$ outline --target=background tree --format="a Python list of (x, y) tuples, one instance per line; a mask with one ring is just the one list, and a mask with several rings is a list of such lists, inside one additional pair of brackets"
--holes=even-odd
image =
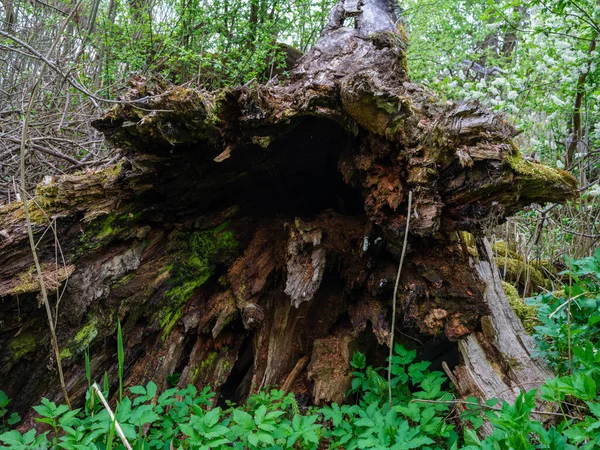
[[(540, 207), (514, 220), (500, 233), (503, 239), (512, 241), (524, 258), (548, 258), (561, 260), (562, 255), (589, 256), (599, 239), (597, 197), (600, 193), (598, 182), (600, 174), (598, 145), (600, 141), (600, 96), (597, 41), (600, 15), (600, 8), (595, 0), (503, 1), (497, 2), (477, 1), (406, 2), (411, 38), (409, 57), (412, 77), (453, 98), (466, 98), (480, 101), (492, 109), (508, 115), (522, 132), (517, 140), (523, 152), (528, 156), (571, 171), (579, 178), (583, 202), (542, 212)], [(544, 232), (535, 233), (538, 224)]]

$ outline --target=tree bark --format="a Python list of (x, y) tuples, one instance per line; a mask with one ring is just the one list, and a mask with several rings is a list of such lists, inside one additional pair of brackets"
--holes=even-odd
[[(587, 70), (579, 75), (576, 87), (576, 95), (574, 104), (572, 126), (572, 130), (567, 149), (566, 158), (566, 166), (571, 169), (575, 152), (579, 148), (583, 147), (583, 143), (584, 131), (582, 125), (582, 106), (585, 93), (585, 85), (591, 62), (587, 63)], [(595, 51), (598, 35), (595, 34), (588, 48), (588, 55), (591, 55)]]
[[(77, 404), (87, 388), (82, 354), (89, 347), (93, 377), (100, 378), (106, 371), (113, 386), (116, 382), (116, 326), (120, 320), (125, 338), (126, 386), (153, 380), (163, 390), (177, 373), (179, 384), (209, 385), (227, 399), (240, 400), (267, 386), (281, 385), (315, 403), (344, 400), (351, 374), (350, 360), (356, 348), (382, 359), (389, 341), (392, 294), (407, 216), (411, 214), (407, 254), (400, 281), (396, 337), (406, 345), (437, 339), (460, 349), (460, 363), (444, 352), (439, 358), (453, 366), (459, 394), (512, 399), (519, 388), (533, 388), (551, 374), (541, 361), (531, 358), (532, 342), (509, 307), (487, 244), (478, 237), (479, 258), (463, 250), (457, 232), (469, 231), (477, 235), (532, 202), (563, 201), (575, 195), (576, 182), (569, 174), (523, 160), (513, 142), (514, 127), (477, 104), (441, 102), (434, 94), (409, 81), (406, 70), (405, 35), (390, 4), (382, 0), (365, 0), (357, 13), (350, 4), (338, 3), (320, 40), (300, 61), (285, 85), (228, 88), (212, 92), (169, 86), (157, 80), (133, 79), (128, 98), (137, 102), (117, 106), (93, 124), (124, 154), (115, 166), (45, 180), (30, 203), (47, 287), (60, 300), (57, 330), (69, 393)], [(60, 388), (49, 357), (48, 332), (36, 298), (39, 286), (33, 275), (20, 203), (0, 208), (0, 387), (13, 397), (14, 409), (24, 412), (43, 395), (60, 402)], [(347, 15), (356, 17), (356, 28), (342, 26)], [(412, 211), (406, 211), (409, 191), (414, 199)]]
[(5, 14), (4, 12), (4, 17), (3, 30), (9, 32), (13, 32), (16, 22), (16, 15), (14, 5), (12, 0), (2, 0), (2, 4), (4, 8)]

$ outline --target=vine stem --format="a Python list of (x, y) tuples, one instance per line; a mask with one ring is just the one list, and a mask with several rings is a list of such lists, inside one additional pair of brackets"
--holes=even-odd
[(393, 295), (392, 304), (392, 317), (390, 334), (389, 349), (388, 378), (388, 387), (389, 405), (392, 406), (392, 396), (391, 377), (395, 330), (396, 308), (398, 287), (406, 251), (412, 207), (412, 191), (409, 190), (407, 218), (404, 237), (402, 250), (397, 273)]
[[(477, 402), (473, 402), (460, 400), (456, 399), (452, 400), (440, 400), (418, 399), (412, 399), (409, 403), (417, 403), (440, 404), (463, 405), (480, 407), (480, 408), (492, 411), (496, 411), (500, 412), (503, 409), (493, 407), (488, 405)], [(538, 410), (530, 410), (530, 414), (534, 414), (550, 416), (563, 417), (573, 419), (582, 419), (578, 417), (564, 413), (555, 412)]]
[[(65, 383), (57, 337), (56, 334), (54, 321), (46, 289), (41, 266), (37, 253), (35, 239), (34, 239), (29, 208), (29, 200), (27, 199), (25, 169), (26, 141), (27, 143), (29, 121), (34, 103), (45, 73), (47, 65), (43, 64), (40, 69), (37, 79), (33, 87), (23, 119), (23, 124), (21, 133), (20, 152), (20, 187), (28, 236), (31, 249), (32, 256), (40, 285), (40, 294), (46, 310), (48, 322), (50, 330), (51, 342), (55, 355), (58, 370), (59, 378), (65, 401), (70, 410), (72, 409)], [(83, 1), (79, 0), (62, 23), (57, 32), (56, 38), (48, 51), (46, 59), (51, 58), (53, 53), (61, 38), (67, 24), (71, 19)]]
[(573, 280), (572, 275), (573, 271), (572, 264), (571, 249), (569, 249), (569, 296), (567, 300), (567, 333), (568, 354), (569, 370), (569, 374), (572, 375), (573, 371), (572, 357), (571, 350), (571, 315), (572, 293), (572, 288)]

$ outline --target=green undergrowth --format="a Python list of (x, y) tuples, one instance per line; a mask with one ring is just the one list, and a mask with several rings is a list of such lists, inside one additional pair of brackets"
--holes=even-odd
[[(444, 390), (445, 376), (440, 372), (430, 372), (426, 362), (413, 363), (416, 353), (397, 345), (393, 359), (392, 406), (388, 403), (388, 388), (382, 370), (367, 366), (365, 355), (355, 353), (352, 364), (355, 371), (351, 394), (357, 399), (353, 404), (343, 405), (333, 404), (323, 407), (300, 407), (292, 394), (275, 389), (252, 395), (243, 406), (227, 402), (225, 407), (214, 407), (215, 395), (207, 386), (201, 392), (191, 385), (183, 389), (171, 388), (159, 394), (155, 382), (129, 388), (129, 395), (116, 404), (116, 420), (129, 443), (136, 449), (224, 449), (285, 448), (316, 449), (325, 442), (330, 448), (358, 449), (377, 448), (457, 448), (459, 437), (454, 426), (443, 419), (452, 410), (452, 395)], [(48, 430), (37, 434), (33, 429), (24, 433), (13, 429), (0, 434), (1, 448), (27, 449), (40, 448), (65, 449), (119, 449), (124, 448), (115, 432), (115, 423), (97, 399), (93, 400), (90, 389), (83, 408), (71, 411), (64, 405), (58, 405), (44, 398), (35, 408), (38, 422), (48, 425)], [(14, 426), (17, 419), (13, 416), (6, 427)]]
[[(122, 391), (123, 373), (119, 369), (119, 389), (111, 401), (117, 420), (112, 420), (90, 388), (83, 407), (71, 411), (46, 399), (34, 408), (37, 422), (46, 425), (43, 431), (23, 430), (16, 414), (9, 414), (10, 399), (0, 390), (0, 449), (82, 449), (101, 450), (126, 448), (116, 432), (118, 424), (128, 442), (135, 450), (202, 449), (345, 449), (392, 449), (513, 450), (546, 449), (600, 449), (600, 356), (597, 350), (600, 331), (600, 254), (598, 250), (594, 256), (577, 261), (567, 261), (569, 270), (562, 274), (572, 279), (561, 297), (555, 294), (543, 294), (528, 300), (536, 309), (539, 321), (534, 327), (534, 337), (538, 343), (539, 353), (556, 371), (558, 377), (547, 380), (539, 389), (522, 391), (513, 404), (492, 399), (484, 403), (474, 397), (458, 399), (445, 375), (429, 369), (429, 361), (415, 362), (416, 351), (395, 344), (391, 373), (391, 403), (389, 396), (386, 370), (370, 366), (362, 353), (356, 352), (351, 363), (354, 371), (348, 404), (304, 407), (298, 404), (294, 395), (275, 389), (259, 392), (241, 406), (218, 398), (207, 386), (200, 390), (192, 385), (159, 392), (154, 382)], [(553, 422), (536, 412), (536, 398), (556, 404)], [(119, 367), (124, 367), (122, 335), (118, 327)], [(479, 431), (484, 423), (492, 425), (492, 433), (484, 437)], [(86, 354), (86, 375), (91, 386), (90, 356)], [(106, 374), (103, 395), (110, 398)]]
[[(497, 405), (495, 399), (482, 404), (475, 398), (467, 398), (463, 403), (465, 411), (459, 414), (465, 426), (457, 428), (454, 417), (456, 404), (461, 403), (445, 388), (447, 381), (443, 373), (429, 370), (429, 362), (414, 362), (416, 352), (396, 344), (392, 367), (392, 401), (390, 406), (385, 371), (368, 366), (364, 354), (355, 353), (352, 363), (354, 369), (351, 393), (355, 401), (345, 405), (332, 404), (322, 407), (300, 407), (293, 395), (276, 389), (252, 395), (244, 405), (229, 403), (215, 407), (215, 395), (208, 386), (200, 391), (192, 385), (182, 389), (170, 388), (159, 394), (155, 382), (129, 388), (129, 394), (116, 404), (116, 422), (89, 390), (84, 407), (69, 411), (66, 405), (58, 405), (44, 398), (35, 408), (37, 422), (48, 425), (46, 431), (37, 432), (33, 428), (23, 433), (13, 428), (20, 419), (14, 414), (6, 418), (9, 399), (0, 391), (0, 423), (7, 430), (0, 435), (0, 449), (83, 449), (100, 450), (125, 448), (115, 430), (117, 422), (133, 449), (304, 449), (461, 449), (554, 449), (597, 448), (600, 424), (600, 406), (596, 381), (600, 371), (590, 374), (582, 373), (550, 380), (540, 389), (521, 393), (514, 404)], [(577, 402), (587, 414), (576, 417), (564, 411), (557, 425), (547, 427), (532, 417), (536, 395), (553, 402)], [(482, 440), (476, 432), (487, 419), (494, 427), (493, 434)], [(109, 397), (108, 386), (104, 386), (104, 396)]]
[(541, 323), (535, 327), (534, 335), (540, 354), (559, 375), (575, 371), (586, 371), (600, 369), (600, 357), (595, 356), (598, 352), (600, 337), (600, 249), (596, 249), (595, 255), (578, 260), (566, 260), (567, 269), (559, 274), (566, 283), (562, 289), (551, 292), (545, 292), (527, 300), (528, 304), (538, 309), (538, 318)]

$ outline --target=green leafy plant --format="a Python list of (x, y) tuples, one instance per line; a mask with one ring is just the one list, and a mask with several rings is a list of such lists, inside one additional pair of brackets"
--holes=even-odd
[(20, 421), (20, 418), (18, 414), (13, 412), (10, 416), (6, 417), (8, 411), (7, 407), (10, 402), (10, 400), (4, 391), (0, 391), (0, 432), (7, 428), (6, 427), (14, 425)]
[(564, 287), (562, 292), (544, 293), (527, 300), (538, 308), (538, 315), (541, 325), (536, 327), (534, 337), (538, 346), (541, 356), (549, 362), (559, 375), (565, 374), (575, 369), (591, 368), (594, 350), (583, 353), (582, 349), (588, 348), (593, 349), (600, 340), (600, 281), (600, 249), (597, 249), (593, 256), (575, 260), (567, 260), (568, 269), (560, 274), (565, 280), (570, 280)]
[(114, 420), (110, 419), (108, 412), (97, 403), (87, 403), (85, 409), (69, 411), (65, 405), (57, 405), (45, 399), (35, 409), (39, 416), (38, 421), (49, 426), (52, 430), (38, 435), (30, 433), (23, 436), (14, 430), (0, 434), (0, 442), (12, 446), (16, 441), (25, 448), (34, 445), (65, 449), (96, 448), (100, 449), (119, 448), (115, 434), (116, 422), (121, 427), (124, 435), (135, 448), (154, 449), (174, 448), (223, 449), (228, 448), (251, 449), (265, 448), (278, 449), (296, 448), (316, 450), (324, 439), (333, 448), (357, 449), (362, 448), (445, 448), (447, 443), (457, 441), (452, 425), (447, 425), (443, 420), (448, 408), (447, 404), (419, 403), (419, 399), (443, 399), (450, 395), (440, 390), (444, 380), (440, 373), (428, 371), (426, 362), (413, 363), (415, 353), (396, 345), (393, 363), (394, 406), (390, 408), (387, 402), (387, 381), (378, 373), (384, 371), (367, 366), (365, 356), (359, 352), (354, 355), (353, 365), (356, 370), (352, 390), (358, 394), (358, 404), (340, 406), (336, 404), (318, 409), (312, 408), (302, 415), (293, 395), (277, 389), (262, 391), (250, 397), (244, 406), (232, 405), (225, 409), (213, 406), (214, 393), (206, 386), (201, 392), (191, 385), (183, 389), (171, 388), (159, 394), (155, 383), (128, 388), (129, 396), (125, 396), (118, 402)]
[(123, 381), (124, 359), (124, 352), (123, 341), (121, 325), (119, 320), (117, 330), (117, 347), (118, 367), (119, 389), (119, 399), (122, 400), (123, 396)]

